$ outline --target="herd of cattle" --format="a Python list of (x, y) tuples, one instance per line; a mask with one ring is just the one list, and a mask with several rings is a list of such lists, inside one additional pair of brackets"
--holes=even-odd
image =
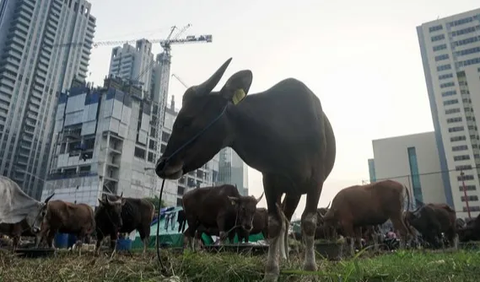
[[(457, 248), (457, 235), (461, 242), (475, 241), (480, 240), (480, 216), (466, 223), (461, 219), (457, 219), (454, 210), (446, 204), (438, 203), (430, 203), (422, 206), (413, 211), (409, 211), (407, 207), (410, 206), (410, 196), (406, 187), (396, 181), (386, 180), (364, 185), (358, 185), (349, 187), (342, 190), (336, 195), (329, 206), (317, 209), (317, 214), (320, 219), (316, 227), (315, 239), (337, 240), (339, 236), (346, 237), (350, 244), (350, 251), (354, 253), (354, 243), (357, 242), (359, 248), (362, 248), (361, 239), (371, 241), (377, 250), (382, 236), (383, 225), (390, 221), (393, 225), (394, 230), (400, 238), (400, 246), (417, 246), (421, 242), (424, 247), (436, 248), (448, 246)], [(189, 226), (185, 232), (185, 237), (192, 248), (193, 237), (201, 244), (201, 233), (220, 236), (221, 245), (228, 239), (232, 242), (236, 233), (239, 238), (239, 242), (248, 241), (248, 234), (262, 233), (266, 239), (268, 235), (268, 214), (266, 208), (256, 208), (256, 204), (260, 200), (250, 196), (241, 196), (235, 187), (230, 185), (224, 185), (193, 190), (185, 194), (183, 198), (183, 203), (187, 221)], [(293, 233), (288, 236), (298, 239), (302, 239), (302, 233)], [(405, 196), (407, 197), (407, 205), (403, 205)]]
[[(382, 230), (380, 226), (390, 220), (402, 242), (418, 240), (417, 232), (421, 236), (426, 245), (435, 248), (442, 246), (445, 238), (450, 247), (456, 247), (455, 236), (459, 235), (460, 241), (480, 240), (480, 216), (466, 224), (462, 219), (456, 219), (455, 212), (446, 204), (428, 204), (418, 208), (414, 211), (404, 211), (404, 195), (409, 199), (408, 189), (398, 182), (387, 180), (365, 185), (348, 187), (339, 192), (328, 207), (316, 210), (320, 219), (316, 228), (315, 239), (335, 240), (340, 235), (348, 239), (353, 253), (355, 241), (361, 249), (360, 239), (371, 240), (377, 250)], [(119, 233), (129, 233), (137, 229), (144, 244), (144, 253), (149, 242), (150, 226), (154, 218), (155, 211), (153, 204), (147, 200), (114, 196), (106, 196), (99, 200), (100, 205), (95, 212), (86, 204), (75, 204), (57, 200), (50, 200), (53, 194), (42, 203), (37, 202), (23, 193), (16, 183), (2, 176), (0, 184), (4, 194), (19, 195), (23, 197), (10, 197), (6, 206), (15, 207), (11, 209), (18, 222), (14, 223), (4, 223), (10, 217), (4, 217), (0, 226), (0, 234), (13, 237), (13, 250), (17, 248), (20, 236), (32, 236), (36, 238), (36, 248), (44, 239), (49, 247), (53, 247), (53, 239), (57, 232), (74, 234), (77, 238), (77, 244), (80, 248), (83, 242), (96, 235), (96, 253), (98, 254), (101, 242), (106, 236), (110, 236), (112, 249), (116, 249), (116, 241)], [(266, 208), (256, 208), (263, 195), (257, 199), (252, 196), (242, 196), (233, 184), (191, 190), (183, 196), (184, 219), (188, 224), (187, 230), (183, 230), (186, 244), (195, 249), (193, 243), (194, 238), (202, 245), (201, 234), (220, 236), (220, 244), (224, 244), (227, 239), (232, 243), (236, 234), (239, 242), (248, 242), (249, 235), (260, 233), (268, 239), (268, 214)], [(294, 233), (289, 235), (299, 241), (302, 237), (302, 233)], [(20, 204), (31, 208), (19, 208)], [(21, 214), (27, 215), (19, 221)]]
[(49, 247), (53, 247), (53, 241), (57, 232), (73, 234), (78, 238), (75, 246), (81, 247), (84, 241), (89, 241), (94, 234), (96, 238), (96, 252), (99, 253), (102, 241), (105, 237), (110, 236), (112, 249), (116, 249), (116, 241), (119, 234), (131, 232), (136, 229), (144, 243), (144, 252), (146, 251), (150, 234), (150, 225), (153, 219), (155, 210), (154, 205), (146, 199), (123, 198), (123, 195), (117, 196), (105, 195), (102, 199), (98, 199), (99, 205), (95, 211), (87, 204), (66, 202), (61, 200), (50, 200), (54, 195), (49, 196), (44, 202), (39, 202), (25, 194), (15, 182), (8, 178), (0, 176), (0, 194), (2, 201), (0, 208), (0, 235), (6, 235), (13, 238), (13, 252), (17, 249), (20, 237), (25, 236), (35, 237), (35, 244), (37, 249), (44, 240)]
[[(445, 205), (429, 204), (415, 211), (404, 213), (403, 200), (404, 196), (410, 197), (402, 185), (393, 181), (385, 181), (362, 186), (349, 187), (341, 191), (323, 213), (319, 213), (317, 207), (326, 180), (334, 168), (336, 156), (336, 140), (334, 131), (318, 97), (302, 82), (293, 78), (284, 79), (263, 92), (248, 95), (254, 77), (250, 70), (242, 70), (233, 74), (219, 91), (213, 91), (223, 76), (232, 59), (231, 57), (217, 69), (205, 82), (187, 89), (182, 99), (182, 107), (174, 123), (168, 143), (155, 168), (156, 175), (164, 179), (176, 179), (203, 166), (225, 147), (231, 147), (247, 165), (262, 173), (264, 193), (267, 204), (267, 223), (269, 242), (269, 248), (265, 269), (265, 281), (277, 281), (280, 273), (280, 258), (288, 258), (287, 240), (289, 223), (297, 207), (302, 195), (306, 195), (306, 204), (301, 219), (302, 239), (305, 245), (304, 270), (316, 272), (317, 266), (314, 248), (315, 232), (320, 227), (350, 238), (361, 236), (362, 228), (370, 229), (390, 219), (402, 241), (402, 246), (411, 237), (414, 228), (424, 235), (425, 240), (435, 241), (444, 233), (449, 239), (458, 232), (465, 238), (478, 236), (478, 218), (466, 227), (457, 228), (453, 211)], [(81, 236), (91, 231), (94, 225), (98, 237), (109, 235), (116, 239), (115, 228), (125, 232), (131, 228), (137, 228), (145, 234), (146, 222), (150, 223), (153, 215), (153, 206), (142, 200), (117, 197), (103, 199), (98, 210), (92, 218), (92, 210), (84, 206), (58, 202), (54, 205), (30, 201), (31, 211), (22, 211), (27, 219), (27, 226), (33, 227), (35, 231), (42, 230), (38, 223), (39, 219), (43, 222), (52, 218), (60, 220)], [(240, 196), (236, 190), (228, 186), (197, 189), (184, 195), (184, 210), (189, 227), (185, 234), (191, 247), (197, 231), (218, 232), (223, 242), (235, 229), (244, 234), (253, 231), (258, 198)], [(6, 230), (23, 230), (22, 224), (12, 219), (5, 220), (1, 217), (5, 210), (0, 206), (0, 223), (7, 223)], [(68, 222), (74, 212), (86, 222), (91, 223), (78, 227), (79, 220)], [(50, 222), (44, 226), (60, 226)], [(258, 219), (263, 223), (264, 219), (259, 214)], [(2, 179), (3, 187), (9, 183)], [(58, 213), (58, 218), (49, 215)]]

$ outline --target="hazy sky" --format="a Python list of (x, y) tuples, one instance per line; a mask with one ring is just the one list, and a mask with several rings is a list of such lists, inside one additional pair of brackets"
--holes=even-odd
[[(416, 30), (419, 24), (480, 7), (478, 0), (466, 0), (342, 1), (299, 0), (295, 1), (277, 0), (251, 0), (235, 1), (213, 0), (194, 1), (188, 0), (161, 1), (155, 0), (89, 0), (92, 4), (92, 13), (97, 19), (95, 41), (139, 39), (161, 39), (166, 37), (171, 26), (193, 25), (183, 35), (213, 34), (213, 43), (173, 45), (171, 71), (189, 85), (201, 83), (206, 79), (230, 56), (233, 60), (217, 88), (221, 87), (231, 74), (242, 69), (251, 69), (254, 77), (250, 93), (265, 90), (284, 78), (293, 77), (303, 81), (320, 99), (333, 127), (337, 141), (337, 156), (335, 166), (324, 187), (319, 205), (324, 207), (340, 189), (368, 179), (367, 159), (373, 156), (371, 141), (379, 138), (416, 133), (433, 130)], [(100, 85), (108, 72), (111, 50), (115, 45), (97, 47), (92, 52), (89, 79)], [(259, 196), (263, 190), (261, 173), (249, 168), (249, 187), (252, 194)], [(174, 94), (178, 108), (185, 89), (173, 76), (170, 81), (169, 97)], [(296, 215), (300, 216), (304, 208), (305, 195), (297, 208)], [(157, 44), (154, 48), (155, 53), (161, 52), (161, 47)], [(266, 206), (264, 199), (260, 206)]]

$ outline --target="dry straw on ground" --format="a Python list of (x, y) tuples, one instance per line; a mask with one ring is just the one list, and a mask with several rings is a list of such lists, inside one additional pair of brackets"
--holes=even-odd
[[(0, 252), (0, 281), (10, 282), (31, 281), (156, 281), (207, 281), (211, 282), (230, 281), (261, 281), (264, 269), (265, 256), (246, 256), (224, 253), (219, 254), (195, 253), (176, 254), (168, 252), (163, 252), (164, 262), (167, 266), (169, 279), (161, 273), (158, 262), (153, 251), (143, 258), (141, 254), (118, 254), (112, 259), (106, 256), (95, 257), (91, 254), (84, 254), (80, 257), (75, 253), (58, 252), (57, 257), (31, 259), (14, 257), (11, 253)], [(283, 263), (281, 281), (361, 281), (480, 281), (480, 251), (439, 252), (421, 252), (399, 251), (397, 252), (371, 257), (363, 255), (356, 258), (334, 263), (318, 258), (319, 272), (311, 274), (301, 271), (301, 256), (293, 256), (290, 262)]]

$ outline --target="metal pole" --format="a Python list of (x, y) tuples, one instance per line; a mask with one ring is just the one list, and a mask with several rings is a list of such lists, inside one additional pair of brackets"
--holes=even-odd
[(468, 198), (467, 194), (466, 189), (464, 178), (464, 174), (465, 175), (463, 171), (461, 171), (462, 184), (463, 188), (464, 195), (467, 211), (469, 219), (471, 219), (471, 215), (469, 205)]

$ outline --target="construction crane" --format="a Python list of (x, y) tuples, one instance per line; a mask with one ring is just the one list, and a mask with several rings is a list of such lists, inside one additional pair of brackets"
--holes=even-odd
[(176, 78), (185, 88), (189, 88), (189, 86), (179, 77), (175, 74), (172, 74), (171, 76)]
[[(152, 118), (152, 125), (156, 130), (156, 157), (158, 158), (161, 154), (161, 135), (165, 117), (165, 110), (169, 84), (171, 59), (171, 46), (175, 44), (198, 43), (212, 43), (212, 35), (208, 34), (198, 36), (190, 35), (183, 38), (178, 37), (189, 28), (191, 24), (184, 26), (173, 38), (172, 36), (177, 27), (175, 26), (172, 27), (168, 36), (166, 39), (146, 39), (153, 44), (159, 43), (165, 52), (159, 54), (159, 60), (144, 68), (135, 79), (131, 79), (131, 81), (135, 81), (142, 77), (147, 72), (155, 67), (160, 62), (160, 90), (159, 101), (154, 101), (154, 106), (156, 102), (156, 118)], [(137, 40), (106, 41), (100, 42), (95, 42), (92, 44), (95, 49), (101, 46), (106, 46), (136, 43)], [(67, 42), (69, 43), (54, 44), (53, 47), (59, 48), (64, 47), (83, 47), (86, 42)], [(157, 177), (153, 176), (153, 190), (156, 190), (157, 186)]]

